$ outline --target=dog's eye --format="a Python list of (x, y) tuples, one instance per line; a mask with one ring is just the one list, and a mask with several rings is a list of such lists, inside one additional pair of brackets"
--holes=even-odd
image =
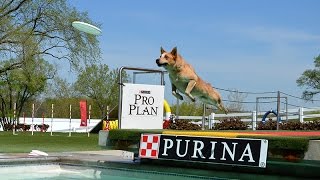
[(164, 58), (167, 59), (168, 57), (169, 56), (165, 55)]

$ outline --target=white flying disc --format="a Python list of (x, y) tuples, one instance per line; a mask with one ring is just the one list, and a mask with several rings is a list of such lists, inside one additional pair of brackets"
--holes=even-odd
[(80, 31), (81, 31), (91, 34), (95, 35), (99, 35), (102, 31), (97, 27), (87, 23), (78, 21), (74, 21), (73, 23), (72, 21), (72, 26)]
[(42, 151), (36, 150), (32, 150), (29, 154), (29, 156), (48, 156), (48, 154)]

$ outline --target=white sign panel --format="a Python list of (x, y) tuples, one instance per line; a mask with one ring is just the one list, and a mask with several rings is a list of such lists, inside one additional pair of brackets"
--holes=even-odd
[(121, 123), (121, 129), (163, 129), (163, 112), (164, 90), (164, 86), (158, 85), (134, 84), (130, 84), (124, 83), (123, 90), (122, 106)]

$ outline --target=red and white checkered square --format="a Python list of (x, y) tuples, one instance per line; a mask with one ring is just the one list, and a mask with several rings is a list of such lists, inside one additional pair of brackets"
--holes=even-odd
[(159, 146), (160, 136), (159, 134), (143, 134), (142, 133), (140, 142), (139, 157), (142, 158), (148, 158), (157, 159), (158, 157)]

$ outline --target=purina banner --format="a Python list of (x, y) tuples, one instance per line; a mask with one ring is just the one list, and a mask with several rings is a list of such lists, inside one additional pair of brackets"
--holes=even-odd
[(87, 126), (87, 104), (86, 100), (81, 100), (80, 103), (80, 109), (81, 121), (80, 126)]
[(155, 134), (142, 134), (140, 142), (139, 156), (140, 158), (173, 160), (192, 161), (223, 164), (245, 166), (251, 166), (265, 168), (266, 164), (268, 144), (268, 140), (262, 139), (222, 138), (199, 137), (189, 136), (179, 136)]
[(162, 129), (163, 119), (163, 112), (164, 90), (164, 86), (158, 85), (133, 84), (124, 83), (123, 90), (122, 104), (121, 123), (121, 129)]

